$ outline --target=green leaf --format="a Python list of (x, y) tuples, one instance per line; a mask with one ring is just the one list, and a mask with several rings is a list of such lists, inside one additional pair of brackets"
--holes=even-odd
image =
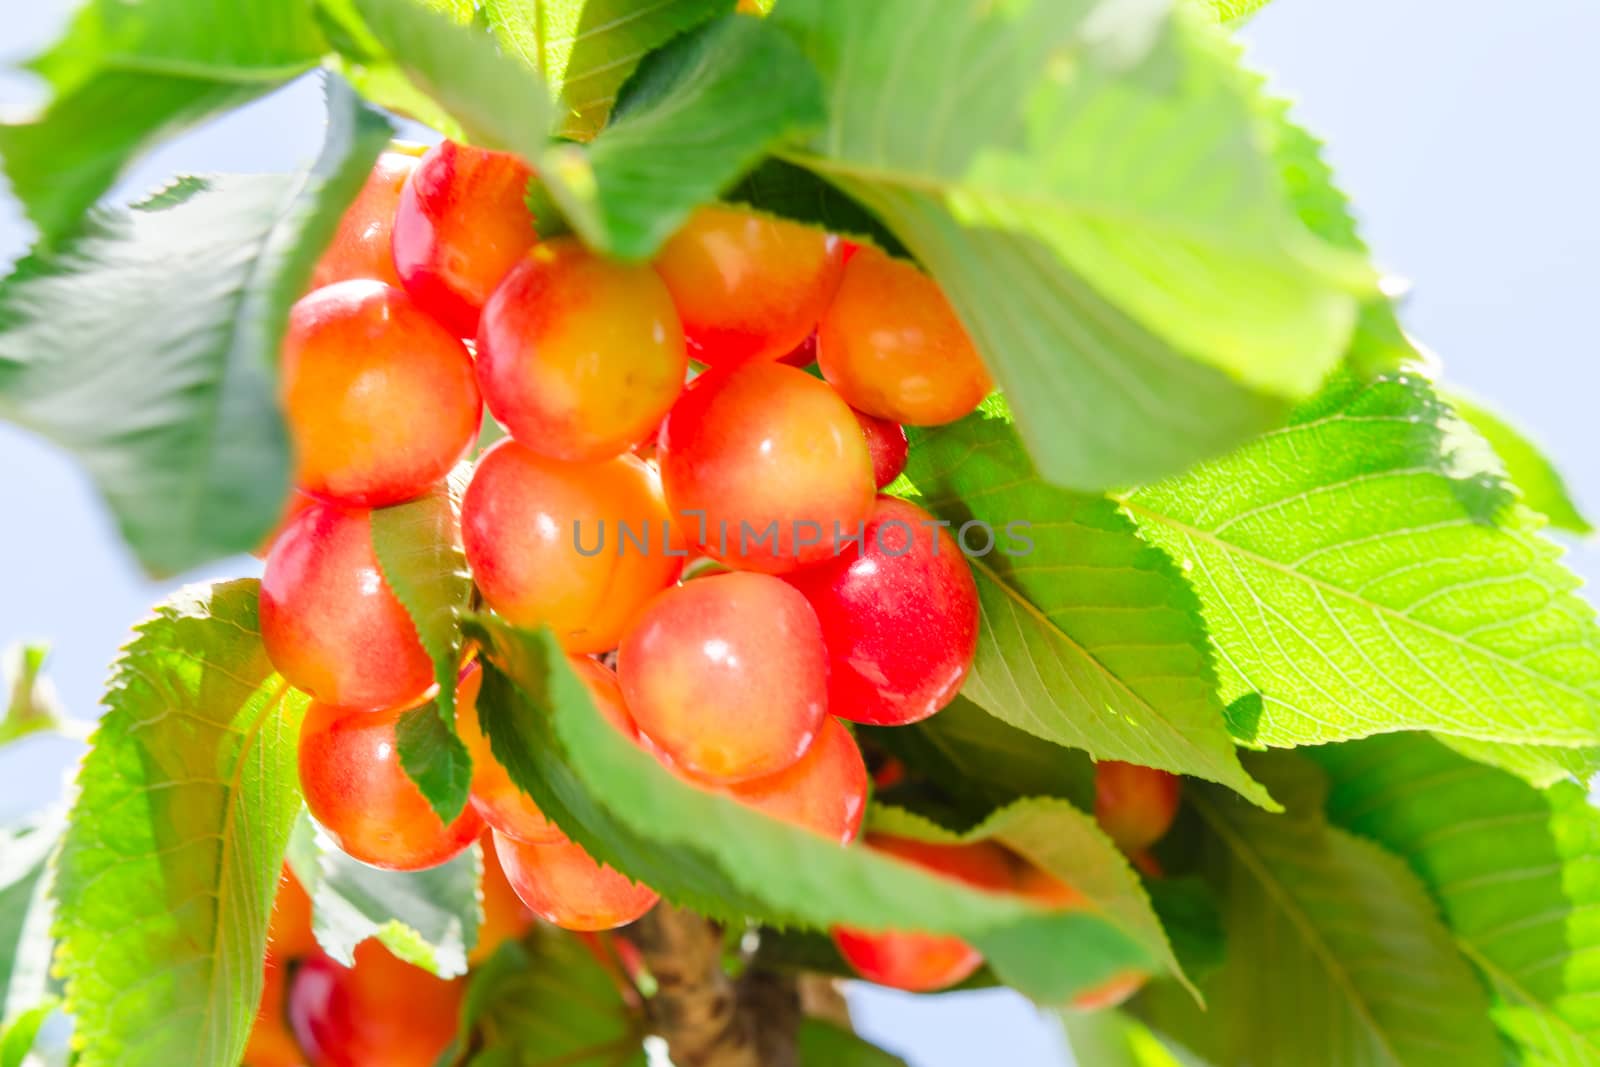
[(763, 19), (728, 16), (685, 34), (648, 56), (637, 70), (606, 129), (590, 146), (567, 145), (551, 150), (544, 171), (545, 184), (571, 224), (590, 246), (624, 259), (647, 260), (699, 204), (713, 200), (774, 145), (821, 126), (825, 113), (818, 78), (791, 40)]
[(452, 822), (466, 806), (471, 778), (471, 757), (456, 733), (455, 689), (461, 656), (460, 614), (470, 605), (473, 587), (459, 538), (459, 498), (471, 469), (464, 465), (451, 475), (451, 484), (409, 503), (372, 511), (371, 534), (374, 550), (386, 581), (408, 613), (433, 664), (438, 691), (431, 701), (402, 715), (397, 724), (397, 741), (401, 764), (445, 824)]
[(299, 806), (295, 741), (308, 699), (275, 674), (259, 639), (256, 581), (240, 580), (180, 590), (142, 623), (116, 663), (92, 749), (80, 768), (71, 819), (55, 869), (57, 967), (66, 977), (66, 1009), (74, 1018), (81, 1067), (167, 1067), (172, 1064), (231, 1065), (240, 1060), (259, 1000), (267, 924), (289, 835)]
[(796, 1037), (798, 1067), (907, 1067), (906, 1061), (871, 1043), (856, 1033), (817, 1018), (805, 1018), (800, 1023)]
[(20, 1015), (0, 1032), (0, 1067), (24, 1067), (27, 1055), (32, 1049), (38, 1034), (43, 1025), (59, 1006), (58, 998), (49, 997)]
[(186, 180), (133, 210), (94, 210), (82, 229), (55, 250), (26, 257), (0, 287), (0, 415), (74, 452), (106, 497), (125, 538), (149, 573), (168, 574), (253, 548), (278, 520), (290, 477), (289, 443), (278, 405), (274, 369), (289, 306), (302, 292), (319, 249), (330, 239), (344, 207), (358, 191), (392, 130), (337, 81), (329, 89), (330, 128), (322, 159), (309, 171), (291, 175), (223, 176)]
[(1600, 950), (1600, 928), (1593, 919), (1600, 906), (1600, 816), (1577, 784), (1565, 783), (1542, 792), (1505, 773), (1469, 762), (1423, 735), (1397, 734), (1351, 744), (1318, 748), (1311, 753), (1330, 775), (1329, 818), (1339, 825), (1376, 841), (1406, 860), (1432, 893), (1462, 952), (1475, 964), (1495, 995), (1493, 1019), (1523, 1053), (1517, 1062), (1535, 1067), (1600, 1063), (1600, 1021), (1591, 1004), (1600, 992), (1600, 974), (1590, 962)]
[(0, 746), (39, 732), (59, 733), (74, 737), (87, 736), (87, 725), (69, 718), (61, 704), (54, 686), (42, 671), (49, 652), (49, 645), (16, 643), (6, 647), (0, 655), (0, 681), (7, 696), (6, 712), (0, 718)]
[(49, 970), (53, 946), (49, 931), (52, 924), (48, 868), (65, 827), (65, 812), (57, 811), (14, 828), (0, 831), (0, 1024), (20, 1018), (50, 993)]
[(213, 18), (199, 18), (188, 0), (92, 0), (79, 10), (64, 37), (29, 66), (49, 83), (55, 96), (43, 113), (30, 123), (0, 126), (0, 155), (13, 190), (48, 242), (65, 233), (140, 155), (159, 143), (208, 118), (260, 97), (316, 66), (326, 47), (306, 5), (270, 0), (233, 0)]
[(1505, 1058), (1489, 1017), (1486, 995), (1417, 878), (1398, 858), (1363, 839), (1327, 825), (1321, 813), (1326, 787), (1319, 770), (1295, 755), (1281, 754), (1249, 765), (1290, 808), (1286, 815), (1269, 815), (1204, 786), (1187, 794), (1207, 829), (1205, 869), (1223, 901), (1228, 953), (1223, 967), (1200, 983), (1208, 1005), (1204, 1013), (1174, 989), (1154, 986), (1134, 1002), (1134, 1012), (1160, 1033), (1211, 1063), (1349, 1067), (1501, 1067)]
[(1600, 748), (1564, 748), (1552, 746), (1485, 741), (1435, 733), (1437, 740), (1472, 760), (1506, 770), (1521, 777), (1538, 788), (1545, 788), (1559, 781), (1570, 779), (1585, 782), (1600, 770)]
[(723, 201), (743, 204), (765, 213), (806, 223), (834, 234), (872, 244), (897, 256), (908, 257), (909, 253), (879, 219), (855, 201), (811, 172), (778, 159), (767, 159), (723, 194)]
[(1298, 222), (1273, 160), (1255, 80), (1238, 69), (1232, 44), (1186, 5), (1147, 4), (1107, 8), (1090, 0), (1020, 0), (1002, 5), (972, 4), (936, 14), (919, 0), (784, 0), (771, 17), (793, 32), (822, 74), (830, 104), (830, 126), (805, 149), (784, 156), (815, 171), (879, 215), (939, 281), (1016, 407), (1018, 425), (1044, 475), (1057, 484), (1093, 489), (1158, 477), (1228, 448), (1281, 420), (1283, 398), (1310, 394), (1343, 353), (1371, 274), (1359, 257), (1320, 242)]
[(1486, 446), (1417, 376), (1401, 375), (1359, 384), (1343, 376), (1297, 413), (1292, 426), (1177, 479), (1135, 492), (1125, 503), (1146, 536), (1181, 560), (1200, 597), (1214, 642), (1224, 701), (1260, 693), (1259, 717), (1250, 726), (1249, 740), (1280, 746), (1321, 742), (1409, 728), (1495, 741), (1578, 747), (1600, 742), (1600, 635), (1592, 610), (1573, 593), (1578, 581), (1559, 563), (1559, 549), (1538, 536), (1539, 519), (1515, 501)]
[(1076, 1063), (1093, 1067), (1186, 1067), (1185, 1061), (1178, 1059), (1174, 1052), (1163, 1045), (1160, 1039), (1140, 1023), (1118, 1011), (1075, 1012), (1061, 1011), (1060, 1016)]
[(321, 948), (342, 965), (353, 966), (356, 947), (374, 937), (396, 957), (446, 979), (467, 971), (467, 954), (475, 945), (483, 914), (480, 893), (482, 858), (477, 844), (439, 867), (415, 872), (379, 871), (347, 856), (303, 817), (296, 826), (288, 857), (295, 875), (313, 900), (313, 931)]
[(496, 756), (542, 809), (598, 859), (654, 887), (669, 899), (719, 918), (762, 921), (781, 926), (925, 929), (956, 934), (977, 944), (1003, 979), (1041, 1000), (1061, 1000), (1128, 967), (1154, 968), (1159, 964), (1124, 927), (1092, 913), (1048, 909), (1034, 901), (975, 890), (857, 847), (847, 849), (683, 781), (601, 719), (559, 649), (549, 637), (516, 631), (489, 617), (475, 617), (468, 627), (490, 653), (478, 711)]
[[(1171, 558), (1143, 541), (1130, 519), (1107, 498), (1057, 489), (1040, 479), (1012, 428), (993, 412), (981, 411), (955, 424), (914, 433), (906, 474), (929, 510), (960, 534), (968, 523), (988, 524), (996, 545), (987, 555), (968, 557), (978, 584), (982, 615), (978, 653), (963, 693), (998, 719), (1049, 741), (1087, 750), (1094, 758), (1123, 760), (1218, 781), (1267, 806), (1272, 800), (1243, 770), (1226, 726), (1199, 603)], [(985, 545), (979, 524), (972, 548)]]
[(1547, 517), (1554, 528), (1582, 536), (1593, 534), (1594, 528), (1578, 509), (1561, 474), (1535, 443), (1514, 426), (1479, 403), (1455, 391), (1448, 391), (1445, 398), (1458, 415), (1487, 440), (1502, 463), (1510, 480), (1521, 493), (1524, 504)]
[(1202, 6), (1211, 12), (1220, 21), (1224, 23), (1242, 21), (1267, 5), (1271, 0), (1200, 0)]
[(565, 137), (588, 141), (603, 127), (617, 93), (647, 53), (706, 19), (732, 11), (732, 0), (484, 0), (484, 14), (500, 42), (531, 69), (545, 72), (557, 111), (556, 132)]

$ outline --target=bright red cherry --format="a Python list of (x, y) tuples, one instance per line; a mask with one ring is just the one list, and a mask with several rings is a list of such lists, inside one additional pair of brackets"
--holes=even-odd
[(821, 624), (829, 655), (829, 711), (843, 718), (875, 725), (903, 725), (927, 718), (947, 705), (960, 689), (976, 653), (979, 611), (977, 589), (970, 568), (954, 540), (917, 506), (893, 497), (880, 495), (859, 548), (785, 577), (807, 599)]
[(779, 573), (832, 556), (836, 537), (853, 535), (872, 509), (873, 475), (871, 456), (864, 435), (848, 406), (824, 383), (800, 370), (774, 363), (753, 363), (703, 375), (686, 390), (662, 425), (657, 452), (669, 508), (709, 556), (740, 569)]
[(770, 816), (798, 825), (844, 844), (852, 842), (859, 831), (866, 804), (868, 777), (863, 758), (850, 732), (838, 720), (828, 717), (808, 750), (794, 766), (770, 776), (727, 786), (728, 791), (735, 799)]
[(582, 931), (608, 930), (631, 923), (651, 909), (660, 897), (655, 891), (598, 862), (575, 843), (529, 844), (496, 833), (494, 837), (497, 855), (515, 892), (535, 914), (564, 929)]
[(624, 699), (641, 733), (678, 768), (695, 777), (724, 783), (773, 775), (797, 763), (822, 727), (826, 705), (826, 659), (820, 628), (805, 599), (778, 579), (758, 574), (729, 573), (699, 578), (662, 592), (642, 610), (619, 648), (618, 671)]
[(360, 192), (344, 214), (330, 244), (313, 270), (310, 288), (314, 289), (349, 279), (375, 279), (397, 287), (402, 285), (394, 264), (391, 242), (392, 230), (403, 185), (417, 165), (423, 150), (420, 146), (396, 147), (380, 155)]
[(432, 1067), (456, 1036), (465, 983), (464, 979), (444, 980), (393, 956), (381, 943), (371, 939), (355, 948), (355, 967), (347, 968), (320, 953), (303, 961), (296, 972), (289, 993), (289, 1020), (311, 1067)]
[(444, 478), (476, 439), (481, 419), (481, 405), (472, 360), (463, 344), (417, 307), (404, 291), (374, 280), (352, 280), (319, 289), (298, 301), (291, 310), (283, 347), (281, 392), (296, 459), (296, 484), (312, 495), (357, 506), (378, 507), (413, 499)]
[(393, 229), (393, 257), (401, 282), (419, 305), (459, 338), (476, 337), (480, 313), (492, 291), (538, 239), (525, 197), (534, 171), (515, 156), (445, 141), (428, 150), (402, 188)]
[(856, 410), (855, 415), (867, 440), (872, 461), (875, 481), (878, 488), (882, 490), (895, 481), (904, 469), (908, 456), (909, 448), (907, 436), (903, 427), (898, 423), (876, 417)]
[(838, 239), (810, 227), (734, 206), (714, 205), (699, 208), (659, 252), (654, 264), (676, 303), (692, 355), (712, 367), (779, 358), (795, 349), (813, 330), (838, 285), (842, 264)]
[(433, 683), (433, 668), (409, 616), (384, 579), (372, 543), (369, 512), (321, 502), (303, 510), (279, 536), (268, 557), (260, 586), (260, 621), (263, 643), (274, 666), (290, 683), (325, 702), (349, 708), (380, 708), (412, 701)]
[(1123, 851), (1136, 852), (1148, 848), (1165, 835), (1175, 819), (1180, 801), (1181, 779), (1166, 771), (1118, 761), (1104, 761), (1096, 765), (1095, 817), (1102, 828)]

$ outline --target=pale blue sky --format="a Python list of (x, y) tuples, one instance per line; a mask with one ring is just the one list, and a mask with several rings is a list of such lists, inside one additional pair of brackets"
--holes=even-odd
[[(1600, 347), (1600, 152), (1592, 132), (1600, 93), (1600, 6), (1585, 0), (1279, 0), (1246, 31), (1251, 60), (1300, 105), (1297, 115), (1326, 139), (1343, 187), (1353, 196), (1381, 264), (1415, 283), (1405, 316), (1408, 326), (1443, 358), (1450, 377), (1532, 431), (1561, 465), (1581, 502), (1600, 508), (1600, 433), (1596, 429)], [(66, 702), (81, 715), (92, 712), (110, 660), (130, 627), (173, 583), (153, 584), (141, 578), (79, 470), (51, 448), (0, 424), (0, 645), (26, 637), (53, 641), (52, 673)], [(998, 993), (931, 998), (872, 995), (857, 1002), (860, 1027), (922, 1067), (1055, 1067), (1063, 1062), (1054, 1035), (1021, 999)], [(285, 169), (315, 154), (320, 138), (320, 98), (316, 85), (303, 81), (239, 114), (196, 132), (142, 164), (119, 191), (132, 196), (181, 171)], [(0, 820), (7, 820), (52, 798), (76, 750), (67, 742), (35, 738), (0, 751)], [(7, 4), (0, 65), (46, 45), (71, 6), (63, 0)], [(13, 203), (0, 196), (0, 263), (18, 256), (28, 237)], [(13, 108), (37, 98), (37, 87), (25, 78), (0, 76), (0, 107)], [(1572, 563), (1592, 581), (1600, 578), (1600, 546), (1577, 547)], [(255, 572), (253, 560), (219, 564), (187, 579)]]

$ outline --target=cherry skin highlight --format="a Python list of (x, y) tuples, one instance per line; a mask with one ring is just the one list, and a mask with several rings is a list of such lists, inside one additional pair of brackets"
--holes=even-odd
[(463, 344), (432, 320), (401, 290), (374, 280), (351, 280), (320, 289), (301, 299), (291, 310), (283, 347), (281, 394), (296, 457), (296, 485), (313, 496), (357, 506), (378, 507), (413, 499), (444, 478), (476, 439), (481, 419), (481, 404), (471, 358)]
[(903, 471), (909, 454), (909, 446), (905, 430), (900, 424), (858, 411), (853, 411), (867, 441), (873, 466), (874, 478), (877, 488), (884, 489), (896, 480)]
[(773, 218), (741, 207), (712, 205), (701, 207), (662, 248), (653, 262), (677, 306), (692, 356), (712, 368), (778, 358), (794, 350), (815, 327), (839, 283), (843, 263), (837, 238), (799, 223)]
[(273, 665), (289, 682), (324, 702), (348, 708), (382, 708), (412, 701), (433, 684), (432, 665), (403, 606), (386, 583), (372, 545), (369, 512), (320, 503), (303, 510), (279, 536), (268, 556), (260, 588), (261, 637)]
[(315, 289), (349, 279), (374, 279), (396, 287), (402, 285), (394, 264), (391, 242), (393, 227), (402, 188), (418, 162), (421, 150), (390, 149), (380, 155), (360, 192), (344, 214), (332, 240), (313, 270), (310, 288)]
[(536, 246), (507, 276), (486, 304), (477, 336), (478, 372), (491, 413), (524, 445), (559, 460), (580, 461), (604, 459), (627, 451), (652, 433), (682, 390), (688, 362), (677, 314), (662, 281), (648, 267), (625, 264), (593, 254), (574, 238), (559, 238)]
[(804, 755), (793, 766), (774, 775), (726, 787), (731, 797), (774, 818), (793, 823), (846, 845), (857, 837), (864, 812), (868, 789), (868, 776), (861, 753), (849, 731), (836, 719), (829, 717)]
[(1136, 852), (1148, 848), (1165, 835), (1175, 819), (1180, 801), (1181, 779), (1166, 771), (1118, 761), (1104, 761), (1096, 764), (1096, 784), (1095, 815), (1100, 826), (1122, 850)]
[(879, 496), (860, 548), (785, 577), (807, 599), (821, 624), (829, 655), (829, 713), (857, 722), (884, 726), (903, 725), (926, 719), (947, 705), (961, 688), (976, 652), (979, 611), (977, 589), (970, 568), (954, 540), (917, 506), (893, 497)]
[(826, 658), (819, 625), (803, 597), (777, 579), (764, 575), (735, 572), (699, 578), (660, 593), (638, 616), (619, 648), (618, 672), (625, 701), (641, 734), (675, 767), (693, 777), (720, 783), (761, 778), (791, 767), (802, 757), (823, 725), (826, 702)]
[(347, 968), (320, 953), (304, 961), (296, 973), (289, 992), (289, 1019), (310, 1067), (431, 1067), (455, 1038), (465, 985), (464, 979), (444, 980), (395, 957), (376, 940), (368, 940), (355, 948), (355, 967)]
[(388, 870), (414, 871), (438, 866), (464, 851), (483, 832), (483, 821), (470, 804), (446, 826), (401, 766), (396, 735), (397, 722), (407, 706), (378, 711), (355, 711), (313, 701), (302, 724), (299, 747), (299, 776), (308, 811), (347, 854), (372, 866)]
[(494, 835), (496, 853), (515, 892), (536, 915), (564, 929), (580, 931), (609, 930), (633, 922), (651, 909), (660, 897), (655, 891), (592, 859), (579, 845), (569, 842), (550, 844), (527, 844), (498, 833)]
[(393, 226), (393, 259), (401, 282), (418, 304), (458, 338), (476, 337), (481, 312), (492, 291), (538, 239), (525, 199), (533, 171), (515, 156), (445, 141), (428, 150), (402, 188)]
[(864, 247), (850, 259), (837, 292), (819, 326), (818, 361), (823, 375), (855, 409), (908, 425), (937, 425), (953, 421), (973, 411), (992, 387), (992, 380), (965, 329), (934, 281), (910, 263), (893, 259), (875, 248)]
[(681, 571), (686, 551), (671, 528), (656, 473), (633, 455), (577, 465), (549, 459), (509, 439), (496, 443), (479, 461), (461, 504), (465, 555), (484, 599), (501, 616), (520, 627), (550, 626), (569, 653), (601, 652), (616, 647), (628, 622), (649, 598), (672, 583)]
[(779, 574), (833, 555), (835, 535), (852, 536), (871, 511), (874, 487), (871, 455), (864, 436), (850, 409), (828, 385), (795, 368), (773, 363), (754, 363), (703, 375), (687, 388), (662, 425), (657, 450), (668, 506), (707, 555), (739, 569)]

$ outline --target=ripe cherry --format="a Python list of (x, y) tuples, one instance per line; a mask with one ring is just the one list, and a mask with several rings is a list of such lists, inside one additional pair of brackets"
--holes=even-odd
[(900, 424), (858, 411), (854, 411), (868, 444), (876, 485), (880, 489), (887, 488), (903, 471), (909, 454), (909, 446), (905, 430)]
[(729, 573), (699, 578), (660, 593), (638, 616), (619, 649), (618, 671), (624, 699), (640, 732), (678, 769), (699, 778), (722, 782), (746, 780), (774, 774), (796, 764), (822, 727), (826, 705), (826, 660), (820, 628), (805, 599), (778, 579), (758, 574)]
[[(308, 811), (348, 855), (380, 869), (412, 871), (438, 866), (464, 851), (483, 831), (483, 822), (470, 804), (446, 826), (401, 766), (395, 728), (407, 706), (377, 711), (355, 711), (313, 701), (302, 724), (299, 747), (299, 776)], [(458, 699), (472, 694), (459, 692)]]
[(879, 496), (860, 547), (786, 577), (806, 597), (821, 624), (829, 655), (829, 712), (857, 722), (887, 726), (908, 724), (927, 718), (947, 705), (960, 689), (976, 652), (979, 613), (977, 589), (968, 564), (953, 539), (917, 506), (893, 497)]
[(486, 831), (479, 839), (483, 857), (482, 900), (484, 917), (478, 931), (476, 943), (468, 955), (469, 965), (476, 967), (488, 960), (502, 944), (522, 938), (533, 925), (534, 917), (513, 890), (501, 866), (494, 848), (491, 833)]
[(879, 417), (911, 425), (936, 425), (953, 421), (973, 411), (992, 387), (992, 380), (965, 329), (934, 281), (910, 263), (893, 259), (875, 248), (863, 247), (849, 262), (837, 292), (819, 327), (818, 360), (823, 375), (853, 407)]
[(741, 569), (780, 573), (832, 556), (835, 537), (853, 535), (871, 510), (874, 486), (871, 456), (862, 432), (848, 406), (824, 383), (800, 370), (774, 363), (754, 363), (704, 374), (685, 391), (663, 424), (657, 449), (668, 506), (710, 557)]
[(296, 971), (289, 993), (289, 1020), (311, 1067), (432, 1067), (456, 1036), (465, 980), (443, 980), (395, 957), (380, 943), (371, 939), (355, 948), (355, 967), (347, 968), (320, 953), (305, 960)]
[(659, 252), (654, 264), (676, 303), (693, 357), (714, 368), (757, 360), (774, 360), (794, 350), (813, 330), (838, 285), (842, 264), (839, 242), (832, 236), (802, 224), (770, 217), (739, 206), (713, 205), (699, 208)]
[(836, 719), (828, 717), (808, 750), (794, 765), (773, 775), (728, 786), (728, 792), (737, 800), (768, 815), (803, 827), (846, 845), (857, 837), (864, 813), (869, 781), (862, 755), (849, 731)]
[(432, 683), (433, 669), (409, 616), (384, 579), (372, 543), (369, 512), (321, 502), (302, 511), (279, 536), (268, 557), (260, 588), (260, 620), (263, 642), (274, 666), (290, 683), (325, 702), (348, 708), (382, 708), (416, 699)]
[(598, 862), (575, 843), (529, 844), (496, 833), (494, 837), (497, 855), (515, 892), (535, 914), (564, 929), (583, 931), (607, 930), (631, 923), (651, 909), (660, 897), (655, 891)]
[(478, 370), (490, 412), (525, 446), (554, 458), (573, 461), (601, 460), (625, 452), (652, 434), (682, 389), (688, 361), (677, 314), (664, 284), (647, 266), (629, 265), (593, 254), (574, 238), (560, 238), (536, 246), (508, 275), (485, 306), (477, 337)]
[(420, 306), (458, 337), (476, 337), (480, 313), (493, 290), (538, 239), (525, 198), (533, 171), (515, 156), (445, 141), (428, 150), (402, 188), (393, 229), (393, 258), (402, 284)]
[(302, 1067), (304, 1057), (289, 1027), (286, 999), (286, 988), (288, 960), (269, 955), (264, 966), (262, 996), (250, 1033), (242, 1062), (250, 1067)]
[(486, 603), (504, 618), (519, 626), (549, 626), (570, 653), (601, 652), (617, 646), (626, 624), (650, 597), (673, 582), (681, 570), (686, 549), (668, 534), (669, 518), (656, 473), (642, 461), (630, 455), (580, 465), (546, 458), (511, 439), (500, 441), (481, 457), (461, 504), (465, 555)]
[(1165, 835), (1175, 819), (1180, 801), (1181, 779), (1166, 771), (1118, 761), (1104, 761), (1096, 765), (1095, 817), (1102, 828), (1123, 851), (1136, 852), (1148, 848)]
[(283, 347), (281, 392), (296, 456), (296, 483), (303, 490), (320, 498), (374, 508), (413, 499), (444, 478), (476, 438), (481, 418), (481, 404), (471, 358), (463, 344), (431, 319), (401, 290), (374, 280), (351, 280), (317, 290), (293, 305)]
[(314, 289), (349, 279), (375, 279), (397, 287), (402, 285), (394, 264), (391, 238), (401, 190), (417, 164), (422, 151), (420, 146), (413, 150), (397, 147), (380, 155), (360, 192), (342, 217), (332, 241), (314, 268), (310, 288)]
[(282, 870), (269, 922), (267, 938), (267, 950), (270, 957), (281, 960), (296, 959), (316, 951), (318, 947), (312, 929), (312, 903), (304, 888), (286, 864)]

